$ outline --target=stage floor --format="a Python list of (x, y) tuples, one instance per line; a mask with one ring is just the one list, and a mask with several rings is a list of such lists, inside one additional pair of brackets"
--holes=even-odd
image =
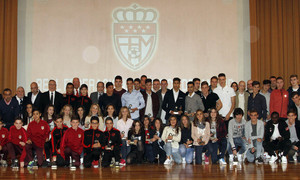
[(251, 164), (245, 164), (232, 166), (228, 165), (227, 166), (213, 165), (168, 165), (146, 164), (140, 165), (133, 165), (122, 167), (118, 169), (114, 168), (90, 168), (86, 169), (78, 167), (76, 171), (72, 171), (68, 168), (59, 168), (56, 170), (51, 170), (51, 168), (40, 168), (37, 170), (29, 170), (26, 168), (19, 169), (18, 171), (14, 171), (9, 167), (6, 168), (0, 167), (0, 180), (9, 179), (168, 179), (166, 178), (175, 179), (231, 179), (229, 180), (236, 179), (288, 179), (290, 180), (295, 179), (299, 179), (300, 171), (300, 164), (276, 164), (272, 166), (268, 164), (259, 165)]

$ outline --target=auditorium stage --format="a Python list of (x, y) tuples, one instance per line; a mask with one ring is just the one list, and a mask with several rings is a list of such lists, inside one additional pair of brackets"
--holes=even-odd
[(262, 165), (248, 164), (243, 164), (240, 166), (201, 165), (178, 165), (168, 166), (153, 164), (144, 164), (140, 165), (136, 165), (126, 166), (118, 169), (114, 168), (102, 168), (96, 169), (92, 168), (86, 169), (78, 169), (75, 171), (70, 171), (69, 168), (59, 168), (56, 170), (51, 170), (51, 168), (40, 168), (37, 170), (33, 170), (29, 171), (26, 167), (18, 171), (14, 171), (9, 167), (6, 168), (0, 167), (0, 180), (9, 179), (168, 179), (166, 178), (175, 179), (231, 179), (273, 179), (298, 179), (299, 176), (300, 164), (288, 164), (284, 165), (278, 164), (274, 166), (267, 164)]

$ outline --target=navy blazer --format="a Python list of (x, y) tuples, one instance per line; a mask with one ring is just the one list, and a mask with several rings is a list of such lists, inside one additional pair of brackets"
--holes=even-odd
[[(173, 89), (172, 89), (166, 93), (163, 101), (162, 108), (166, 113), (165, 119), (168, 120), (171, 115), (170, 112), (171, 110), (174, 111), (177, 105), (179, 112), (180, 110), (184, 112), (185, 110), (185, 93), (183, 93), (180, 89), (179, 92), (178, 97), (175, 103), (174, 98)], [(178, 117), (177, 115), (178, 121), (181, 116), (178, 115)], [(182, 114), (183, 116), (183, 113)]]

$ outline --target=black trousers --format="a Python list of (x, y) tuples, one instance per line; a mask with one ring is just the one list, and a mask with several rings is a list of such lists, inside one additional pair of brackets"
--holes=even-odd
[(115, 161), (118, 162), (120, 162), (120, 148), (118, 147), (114, 147), (114, 149), (112, 150), (104, 150), (104, 155), (102, 161), (102, 167), (106, 167), (110, 166), (110, 164), (113, 156), (114, 158), (115, 156)]
[(87, 150), (86, 152), (85, 150), (84, 157), (84, 167), (88, 168), (91, 167), (93, 161), (99, 161), (102, 149), (100, 148), (93, 148), (92, 151)]
[(283, 156), (286, 156), (288, 153), (292, 145), (290, 140), (288, 139), (284, 139), (286, 140), (278, 141), (280, 140), (275, 140), (270, 142), (266, 142), (266, 140), (263, 144), (263, 146), (265, 150), (270, 156), (275, 155), (275, 151), (277, 150), (283, 152)]
[(157, 142), (153, 142), (155, 143), (152, 143), (153, 150), (153, 154), (156, 159), (157, 155), (159, 155), (159, 161), (162, 165), (165, 161), (166, 159), (166, 152), (161, 148), (159, 146)]
[(45, 159), (50, 159), (52, 155), (52, 146), (51, 141), (49, 141), (44, 144), (44, 149)]

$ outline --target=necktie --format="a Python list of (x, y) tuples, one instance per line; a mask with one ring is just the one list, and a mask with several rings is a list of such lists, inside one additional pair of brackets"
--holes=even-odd
[(52, 105), (54, 105), (53, 98), (53, 92), (51, 92), (51, 95), (50, 100)]
[(78, 89), (76, 89), (76, 96), (80, 95), (78, 93)]

